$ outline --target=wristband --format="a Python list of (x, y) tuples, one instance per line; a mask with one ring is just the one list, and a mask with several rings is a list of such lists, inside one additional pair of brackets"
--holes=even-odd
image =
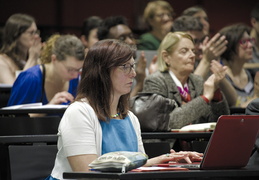
[(209, 104), (209, 102), (210, 102), (208, 98), (207, 98), (203, 95), (201, 95), (201, 96), (206, 103)]

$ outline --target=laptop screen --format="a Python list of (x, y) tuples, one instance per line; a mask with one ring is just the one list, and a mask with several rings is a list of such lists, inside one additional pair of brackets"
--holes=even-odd
[(259, 116), (251, 115), (221, 115), (218, 120), (216, 127), (211, 137), (204, 154), (204, 157), (201, 163), (201, 169), (217, 169), (240, 168), (246, 166), (252, 152), (258, 132), (259, 126)]

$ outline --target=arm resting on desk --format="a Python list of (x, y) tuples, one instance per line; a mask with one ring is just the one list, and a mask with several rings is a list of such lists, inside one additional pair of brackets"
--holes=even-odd
[(88, 165), (93, 161), (98, 158), (96, 154), (86, 154), (84, 155), (79, 155), (67, 157), (70, 165), (73, 171), (76, 172), (82, 171), (85, 172), (89, 172), (90, 167)]

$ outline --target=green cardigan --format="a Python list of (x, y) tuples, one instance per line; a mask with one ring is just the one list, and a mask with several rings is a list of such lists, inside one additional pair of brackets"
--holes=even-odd
[(137, 45), (138, 50), (157, 50), (159, 48), (161, 41), (160, 41), (154, 36), (150, 33), (146, 33), (142, 35), (141, 35), (139, 40), (138, 47)]

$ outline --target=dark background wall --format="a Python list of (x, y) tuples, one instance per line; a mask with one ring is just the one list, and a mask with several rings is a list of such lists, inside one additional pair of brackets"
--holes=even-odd
[[(128, 20), (129, 24), (135, 33), (138, 34), (144, 32), (142, 20), (142, 14), (148, 0), (0, 0), (0, 26), (4, 26), (5, 22), (9, 16), (15, 13), (26, 13), (31, 15), (36, 18), (38, 27), (41, 31), (41, 35), (43, 39), (52, 33), (56, 32), (80, 35), (80, 28), (84, 19), (89, 16), (96, 15), (104, 18), (113, 15), (124, 15)], [(178, 17), (184, 9), (194, 5), (201, 5), (207, 10), (211, 27), (211, 33), (213, 34), (223, 27), (233, 23), (242, 22), (250, 25), (250, 12), (252, 8), (259, 0), (166, 0), (171, 4), (175, 11)]]

